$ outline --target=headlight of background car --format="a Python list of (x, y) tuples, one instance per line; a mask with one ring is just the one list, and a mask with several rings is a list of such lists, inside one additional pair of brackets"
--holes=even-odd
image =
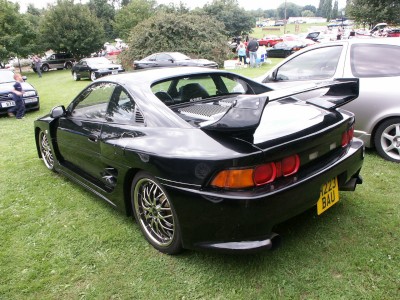
[(23, 97), (27, 97), (36, 96), (36, 91), (26, 91), (25, 93), (24, 91)]

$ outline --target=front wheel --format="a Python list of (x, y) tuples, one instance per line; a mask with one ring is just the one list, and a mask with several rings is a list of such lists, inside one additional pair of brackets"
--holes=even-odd
[(400, 163), (400, 118), (393, 118), (387, 120), (380, 124), (376, 131), (374, 138), (374, 143), (377, 151), (380, 156), (387, 160)]
[(91, 72), (90, 74), (90, 78), (93, 82), (94, 81), (97, 79), (95, 73), (96, 72)]
[(39, 145), (41, 156), (42, 158), (44, 163), (48, 169), (54, 171), (54, 158), (49, 141), (47, 136), (45, 132), (41, 130), (39, 133)]
[(153, 176), (145, 172), (139, 172), (133, 180), (131, 190), (131, 200), (135, 219), (140, 226), (140, 228), (146, 239), (151, 245), (162, 253), (171, 254), (176, 254), (182, 251), (182, 241), (176, 213), (165, 191)]

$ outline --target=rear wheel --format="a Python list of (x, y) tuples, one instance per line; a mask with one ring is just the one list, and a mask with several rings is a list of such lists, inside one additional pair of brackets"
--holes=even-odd
[(65, 64), (65, 68), (67, 69), (71, 69), (72, 68), (72, 64), (68, 62), (68, 63)]
[(45, 72), (49, 71), (50, 67), (49, 69), (49, 65), (45, 64), (43, 66), (42, 64), (42, 68), (41, 66), (43, 72)]
[(176, 213), (165, 191), (153, 176), (145, 172), (139, 172), (135, 177), (132, 183), (131, 192), (131, 200), (135, 219), (139, 225), (142, 232), (149, 243), (160, 252), (168, 254), (176, 254), (182, 251), (182, 244), (181, 235)]
[(80, 78), (76, 72), (73, 72), (72, 74), (73, 78), (75, 81), (79, 81), (80, 79)]
[(41, 130), (39, 133), (39, 145), (40, 151), (43, 161), (47, 168), (54, 171), (54, 158), (49, 141), (47, 136), (45, 132)]
[(374, 138), (374, 144), (379, 155), (385, 159), (391, 161), (400, 163), (400, 118), (393, 118), (387, 120), (380, 124), (376, 131)]

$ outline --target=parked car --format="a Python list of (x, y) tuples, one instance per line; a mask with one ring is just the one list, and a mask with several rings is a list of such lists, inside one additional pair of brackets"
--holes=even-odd
[[(14, 89), (13, 85), (15, 84), (14, 73), (12, 70), (4, 69), (0, 69), (0, 115), (7, 114), (8, 109), (15, 106), (15, 102), (11, 93)], [(39, 110), (40, 106), (39, 98), (38, 94), (36, 90), (32, 85), (25, 81), (28, 77), (24, 76), (23, 77), (24, 82), (21, 83), (22, 88), (23, 92), (23, 99), (25, 103), (26, 111)]]
[(283, 41), (284, 40), (275, 35), (269, 35), (271, 36), (266, 36), (263, 38), (258, 40), (259, 46), (262, 46), (271, 47), (278, 43)]
[(116, 64), (104, 57), (92, 57), (90, 58), (86, 58), (82, 59), (76, 64), (72, 68), (71, 72), (74, 80), (77, 81), (83, 78), (87, 78), (93, 81), (101, 77), (108, 75), (113, 75), (118, 74), (125, 71), (122, 65)]
[(282, 42), (278, 43), (271, 48), (266, 49), (267, 57), (274, 58), (285, 58), (297, 51), (305, 47), (306, 45), (305, 46), (302, 42), (296, 41), (284, 41), (286, 42)]
[[(73, 57), (70, 53), (54, 53), (42, 60), (41, 71), (45, 72), (49, 71), (51, 69), (55, 69), (59, 70), (64, 69), (71, 69), (75, 61)], [(31, 67), (34, 72), (38, 72), (36, 70), (35, 63), (34, 65), (33, 61)]]
[[(201, 248), (225, 251), (251, 251), (271, 248), (279, 237), (271, 231), (274, 225), (315, 206), (319, 215), (339, 200), (339, 190), (354, 190), (361, 181), (359, 173), (363, 163), (364, 149), (362, 142), (353, 138), (354, 115), (337, 107), (357, 97), (358, 81), (334, 82), (290, 89), (281, 93), (271, 92), (269, 88), (248, 78), (229, 72), (205, 68), (179, 67), (147, 70), (98, 79), (83, 90), (67, 107), (57, 106), (47, 115), (35, 121), (34, 128), (38, 152), (47, 168), (62, 173), (125, 213), (133, 214), (146, 240), (161, 252), (172, 254), (180, 252), (184, 248), (197, 249)], [(323, 96), (308, 103), (290, 98), (294, 93), (325, 87), (337, 97)]]
[(157, 67), (165, 67), (188, 66), (193, 66), (213, 68), (218, 68), (218, 64), (216, 62), (205, 59), (193, 59), (181, 53), (177, 52), (163, 52), (159, 53), (155, 53), (141, 60), (134, 61), (133, 65), (134, 69), (143, 69)]
[(360, 78), (360, 94), (358, 99), (342, 107), (352, 112), (356, 115), (355, 134), (364, 141), (366, 147), (375, 148), (382, 157), (391, 161), (400, 162), (400, 93), (397, 85), (400, 81), (400, 66), (398, 62), (400, 55), (400, 39), (385, 38), (381, 39), (373, 38), (365, 38), (361, 39), (351, 39), (314, 45), (301, 50), (279, 64), (257, 80), (275, 89), (283, 89), (300, 84), (304, 82), (326, 80), (337, 78)]

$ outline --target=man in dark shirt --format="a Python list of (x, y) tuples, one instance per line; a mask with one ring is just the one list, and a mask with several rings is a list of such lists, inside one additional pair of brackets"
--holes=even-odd
[(250, 62), (250, 67), (256, 67), (257, 51), (259, 47), (259, 45), (256, 39), (254, 38), (252, 39), (251, 39), (247, 46), (248, 52), (249, 50)]

